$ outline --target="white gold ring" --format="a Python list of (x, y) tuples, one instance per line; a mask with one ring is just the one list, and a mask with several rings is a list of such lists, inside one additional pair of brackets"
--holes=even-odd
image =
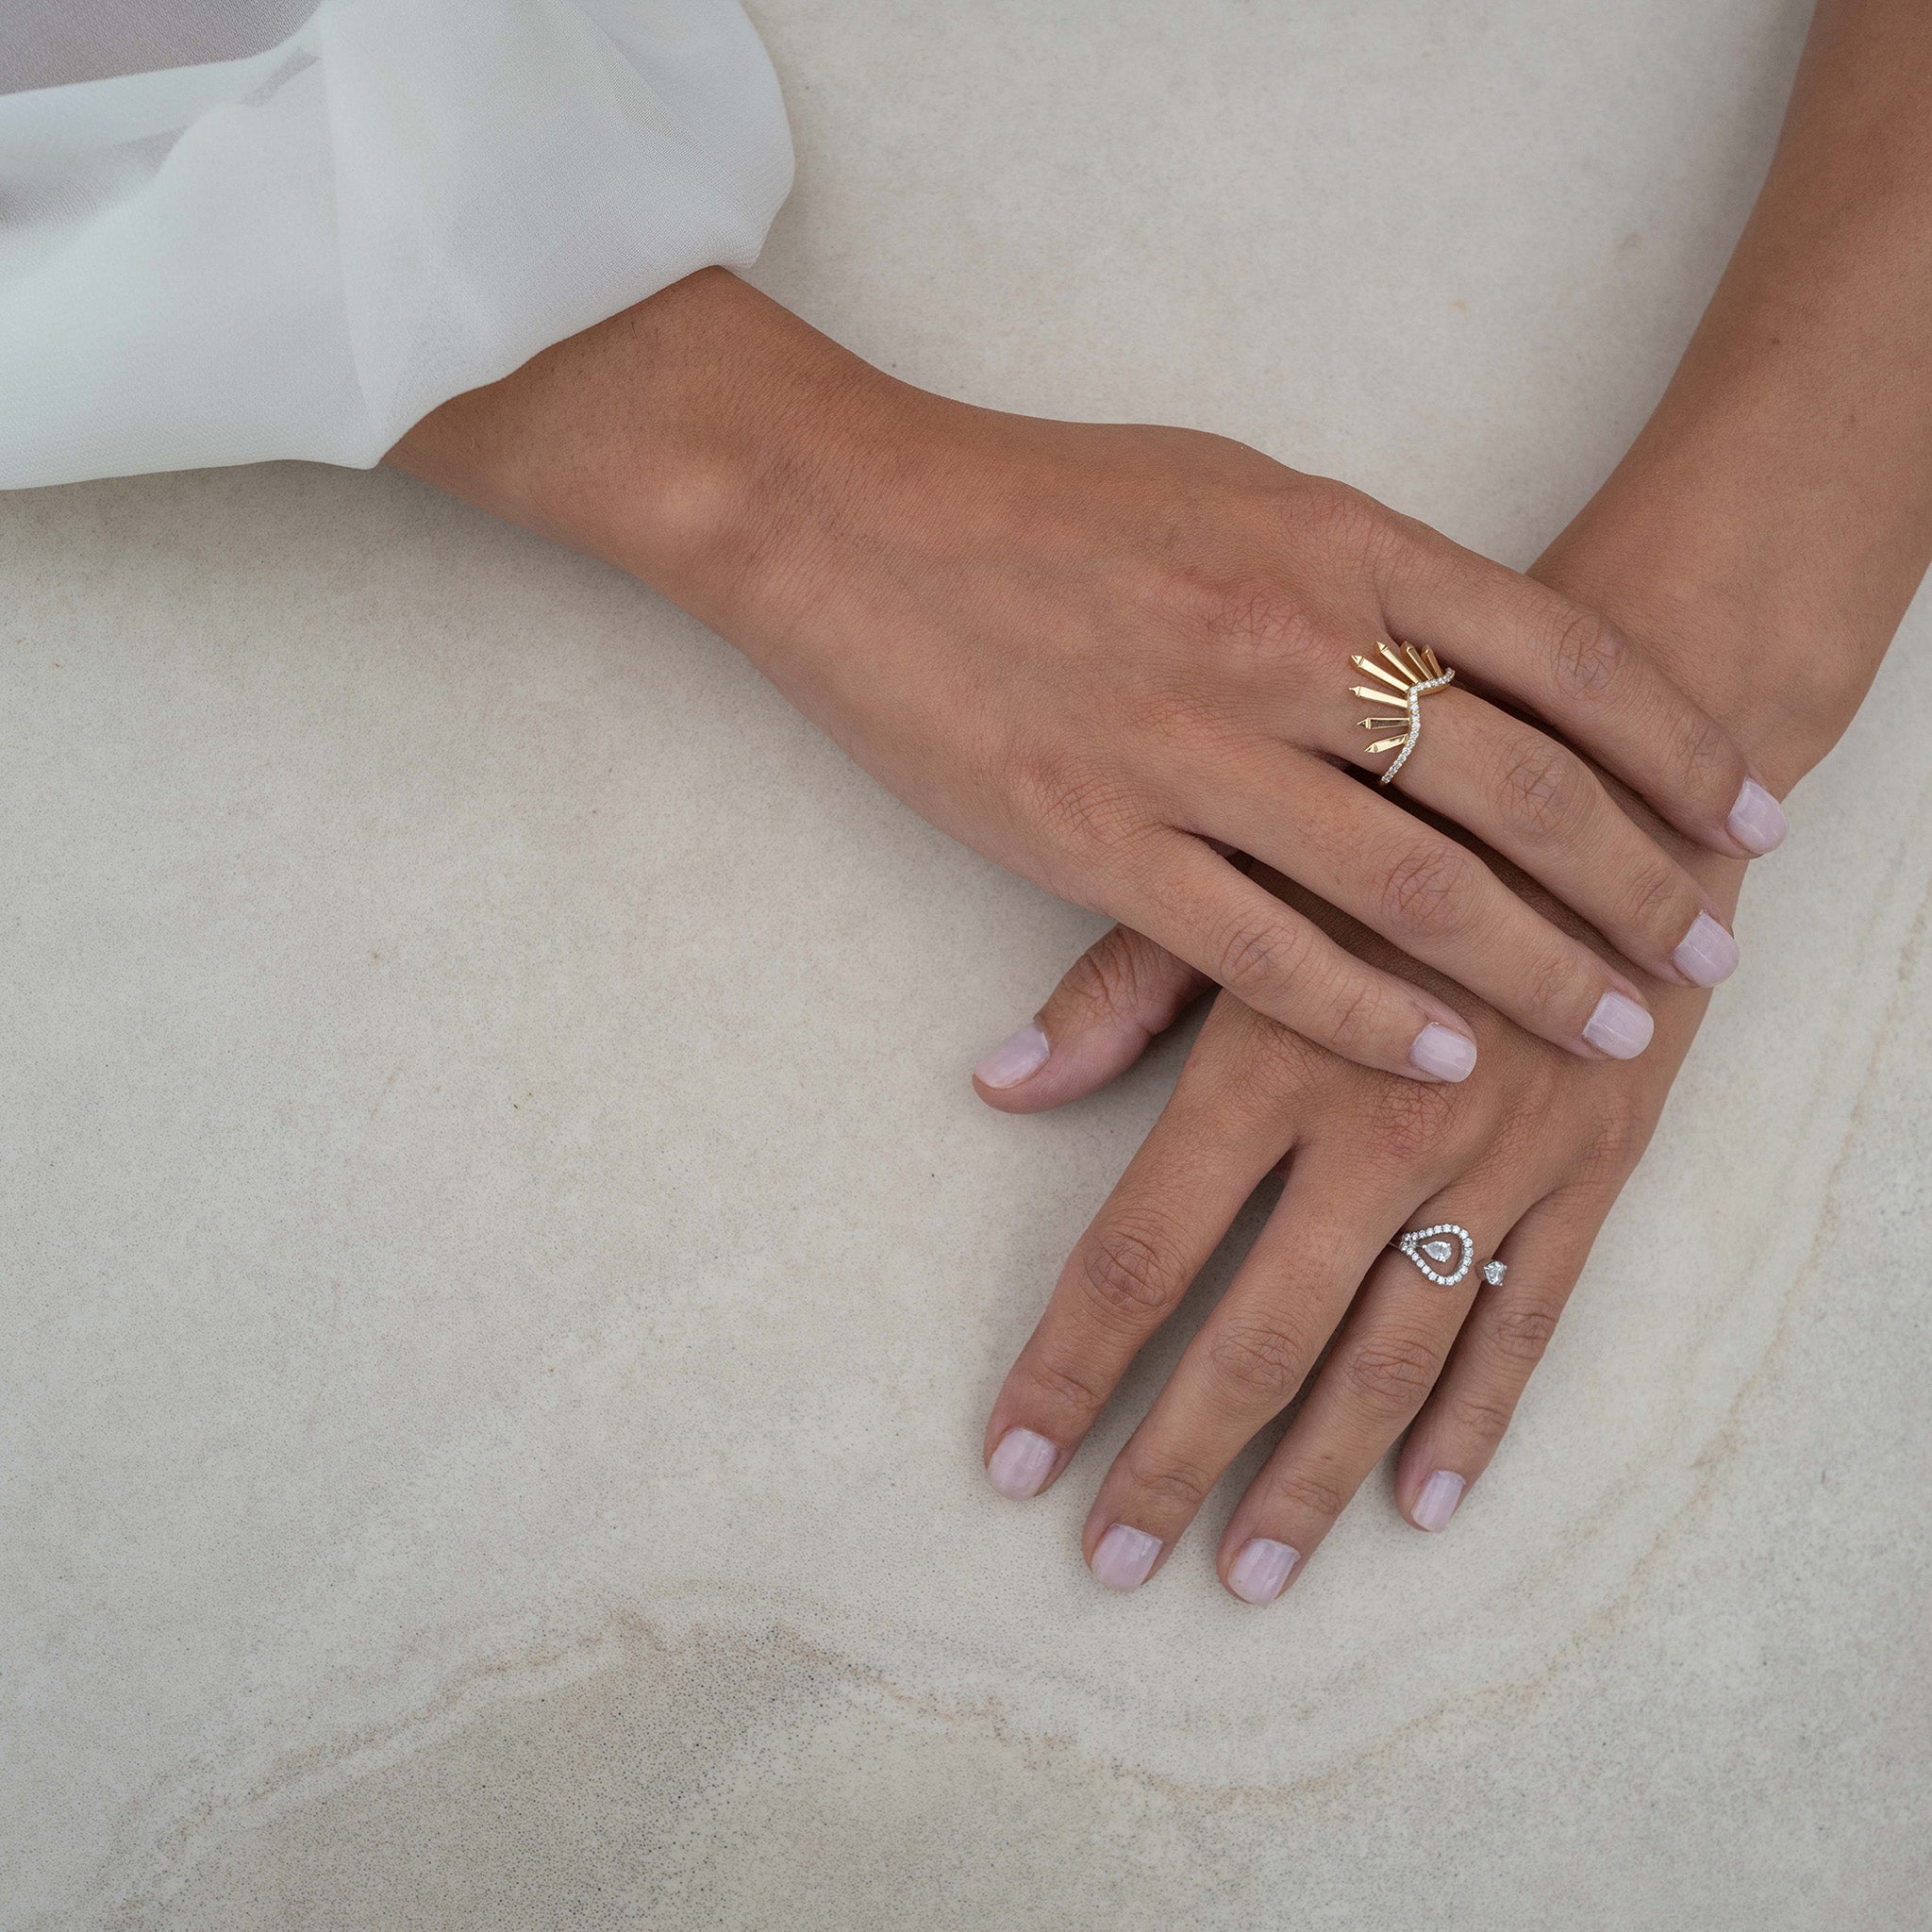
[[(1391, 1249), (1406, 1256), (1427, 1279), (1439, 1286), (1454, 1287), (1466, 1277), (1474, 1262), (1474, 1242), (1469, 1231), (1457, 1224), (1440, 1224), (1402, 1234), (1387, 1243)], [(1491, 1287), (1499, 1285), (1507, 1273), (1507, 1264), (1493, 1258), (1481, 1266), (1483, 1280)]]

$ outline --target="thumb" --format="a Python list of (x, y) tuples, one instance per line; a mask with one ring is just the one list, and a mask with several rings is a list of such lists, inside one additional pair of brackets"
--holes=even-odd
[(994, 1108), (1013, 1113), (1046, 1110), (1089, 1094), (1114, 1078), (1140, 1058), (1154, 1036), (1171, 1026), (1211, 981), (1141, 933), (1117, 924), (1075, 961), (1035, 1019), (985, 1055), (974, 1069), (974, 1085), (980, 1097)]

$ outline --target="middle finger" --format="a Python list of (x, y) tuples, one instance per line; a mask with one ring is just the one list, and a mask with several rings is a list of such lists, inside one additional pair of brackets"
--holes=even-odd
[[(1235, 1509), (1222, 1538), (1219, 1571), (1230, 1592), (1252, 1604), (1271, 1602), (1307, 1559), (1429, 1395), (1477, 1296), (1495, 1293), (1480, 1271), (1536, 1196), (1528, 1175), (1469, 1175), (1420, 1208), (1407, 1224), (1419, 1230), (1453, 1223), (1470, 1234), (1469, 1266), (1459, 1280), (1435, 1281), (1400, 1251), (1378, 1257), (1304, 1405)], [(1438, 1274), (1454, 1275), (1459, 1252), (1446, 1268), (1424, 1252)], [(1460, 1488), (1430, 1502), (1452, 1508)], [(1436, 1239), (1458, 1252), (1459, 1238), (1443, 1234)]]
[(1096, 1578), (1112, 1589), (1134, 1589), (1159, 1567), (1233, 1457), (1293, 1399), (1391, 1229), (1433, 1189), (1434, 1177), (1390, 1160), (1361, 1160), (1354, 1145), (1324, 1141), (1307, 1145), (1293, 1159), (1281, 1198), (1223, 1299), (1193, 1337), (1163, 1391), (1108, 1470), (1087, 1523), (1082, 1547)]

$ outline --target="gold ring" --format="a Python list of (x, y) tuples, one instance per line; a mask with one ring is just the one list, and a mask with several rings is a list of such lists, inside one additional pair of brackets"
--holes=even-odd
[(1429, 648), (1403, 645), (1407, 661), (1387, 643), (1378, 640), (1375, 648), (1391, 669), (1354, 653), (1351, 660), (1363, 671), (1381, 680), (1386, 689), (1359, 685), (1350, 688), (1354, 695), (1386, 706), (1398, 697), (1407, 708), (1404, 716), (1371, 716), (1358, 721), (1362, 727), (1379, 731), (1391, 726), (1405, 726), (1402, 736), (1381, 739), (1366, 747), (1370, 756), (1400, 747), (1397, 757), (1380, 776), (1379, 783), (1389, 785), (1418, 744), (1421, 729), (1421, 699), (1448, 686), (1455, 679), (1454, 670), (1446, 670)]

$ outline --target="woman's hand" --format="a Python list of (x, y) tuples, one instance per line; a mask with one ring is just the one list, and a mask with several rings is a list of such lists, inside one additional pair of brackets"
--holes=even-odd
[[(1134, 1353), (1172, 1307), (1257, 1180), (1286, 1153), (1283, 1197), (1234, 1281), (1106, 1478), (1086, 1526), (1085, 1552), (1101, 1580), (1127, 1589), (1153, 1574), (1239, 1447), (1298, 1394), (1295, 1417), (1223, 1533), (1218, 1569), (1228, 1589), (1251, 1602), (1276, 1596), (1389, 1444), (1408, 1425), (1395, 1492), (1412, 1524), (1440, 1530), (1490, 1459), (1612, 1200), (1647, 1141), (1708, 996), (1657, 984), (1658, 1047), (1636, 1064), (1585, 1066), (1474, 1010), (1485, 1067), (1465, 1088), (1428, 1089), (1343, 1065), (1223, 995), (1167, 1109), (1078, 1247), (996, 1403), (984, 1443), (991, 1477), (1008, 1495), (1033, 1494), (1059, 1474)], [(1782, 791), (1830, 749), (1854, 713), (1932, 556), (1932, 369), (1920, 323), (1932, 293), (1932, 123), (1911, 109), (1932, 72), (1932, 14), (1898, 0), (1822, 0), (1770, 180), (1704, 322), (1658, 409), (1613, 476), (1535, 568), (1539, 576), (1626, 620), (1677, 681), (1738, 732)], [(1117, 928), (1071, 973), (1018, 1052), (997, 1051), (981, 1094), (1008, 1111), (1052, 1106), (1098, 1085), (1134, 1058), (1205, 984), (1184, 962)], [(1456, 1222), (1508, 1268), (1493, 1288), (1476, 1271), (1444, 1288), (1383, 1245), (1398, 1229)], [(1735, 906), (1741, 867), (1682, 850), (1725, 912)], [(1407, 973), (1380, 941), (1311, 907), (1350, 947)]]
[[(1038, 1493), (1065, 1468), (1136, 1354), (1172, 1312), (1257, 1184), (1280, 1163), (1285, 1189), (1261, 1235), (1102, 1483), (1084, 1530), (1085, 1557), (1102, 1583), (1130, 1590), (1160, 1567), (1235, 1455), (1300, 1393), (1292, 1421), (1223, 1530), (1217, 1568), (1228, 1590), (1254, 1604), (1278, 1595), (1405, 1427), (1396, 1500), (1416, 1527), (1440, 1531), (1491, 1457), (1613, 1201), (1647, 1141), (1708, 996), (1658, 987), (1657, 1046), (1629, 1065), (1585, 1065), (1484, 1011), (1471, 1012), (1485, 1061), (1480, 1080), (1429, 1089), (1347, 1065), (1224, 994), (1217, 1000), (1167, 1108), (1067, 1262), (1042, 1319), (1008, 1377), (990, 1418), (984, 1448), (991, 1481), (1014, 1498)], [(1024, 1099), (988, 1092), (994, 1105), (1046, 1105), (1097, 1083), (1176, 1014), (1204, 983), (1181, 962), (1116, 927), (1069, 974), (1041, 1016), (1055, 1042), (1056, 1081)], [(1474, 1237), (1474, 1266), (1454, 1286), (1439, 1285), (1385, 1244), (1399, 1231), (1453, 1222)], [(1310, 904), (1341, 941), (1403, 969), (1377, 941)], [(1500, 1285), (1485, 1286), (1480, 1265), (1494, 1257), (1507, 1265)]]
[(1435, 991), (1346, 950), (1224, 856), (1250, 853), (1562, 1051), (1590, 1059), (1640, 1054), (1653, 1025), (1638, 979), (1524, 902), (1471, 852), (1337, 765), (1379, 771), (1361, 716), (1401, 707), (1351, 695), (1381, 639), (1432, 647), (1459, 675), (1424, 702), (1422, 737), (1399, 781), (1406, 795), (1465, 827), (1592, 924), (1641, 971), (1680, 986), (1714, 984), (1738, 957), (1720, 906), (1610, 799), (1582, 758), (1477, 691), (1535, 712), (1712, 852), (1743, 857), (1777, 843), (1783, 817), (1724, 733), (1611, 625), (1571, 599), (1478, 558), (1342, 485), (1292, 472), (1238, 442), (1188, 430), (1036, 421), (953, 404), (882, 375), (721, 271), (694, 277), (426, 419), (391, 459), (636, 570), (740, 645), (864, 766), (934, 823), (1050, 891), (1128, 922), (1283, 1025), (1357, 1063), (1414, 1077), (1458, 1081), (1476, 1058), (1469, 1029)]

